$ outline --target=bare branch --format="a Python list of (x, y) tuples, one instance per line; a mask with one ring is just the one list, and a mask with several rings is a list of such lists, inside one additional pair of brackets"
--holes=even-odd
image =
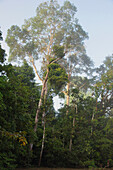
[(63, 94), (67, 95), (67, 92), (65, 91), (61, 91), (61, 93), (65, 93)]
[(34, 63), (34, 59), (31, 55), (30, 57), (29, 55), (30, 61), (32, 64), (36, 73), (36, 74), (41, 82), (43, 82), (43, 81), (39, 75), (37, 71), (36, 67)]

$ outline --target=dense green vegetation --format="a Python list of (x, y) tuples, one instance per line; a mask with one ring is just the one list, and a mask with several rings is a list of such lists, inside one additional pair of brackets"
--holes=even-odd
[[(86, 53), (84, 46), (84, 40), (89, 37), (82, 28), (75, 17), (76, 11), (76, 7), (67, 0), (61, 8), (56, 2), (52, 1), (38, 5), (36, 16), (25, 21), (25, 24), (20, 28), (17, 26), (12, 26), (8, 31), (6, 41), (10, 48), (9, 61), (15, 61), (17, 65), (6, 63), (6, 55), (0, 44), (0, 169), (15, 169), (15, 167), (29, 167), (33, 166), (82, 168), (86, 167), (113, 167), (113, 153), (112, 149), (113, 145), (113, 55), (107, 57), (100, 67), (94, 68), (93, 63)], [(53, 99), (56, 95), (65, 99), (65, 103), (59, 110), (55, 111)], [(36, 82), (35, 76), (37, 76), (41, 82), (41, 85)], [(2, 34), (0, 31), (0, 40), (2, 40)], [(40, 68), (36, 67), (37, 61)], [(17, 66), (18, 60), (21, 64)]]

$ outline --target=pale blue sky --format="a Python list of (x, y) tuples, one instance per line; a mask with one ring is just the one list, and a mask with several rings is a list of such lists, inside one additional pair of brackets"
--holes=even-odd
[[(79, 20), (79, 22), (82, 26), (85, 31), (88, 32), (89, 38), (85, 43), (86, 48), (88, 56), (93, 60), (96, 66), (99, 66), (106, 56), (111, 55), (113, 52), (113, 0), (69, 0), (73, 3), (74, 3), (77, 8), (77, 15), (76, 15)], [(46, 1), (44, 0), (0, 0), (0, 26), (3, 33), (3, 38), (5, 39), (7, 33), (7, 29), (11, 27), (13, 25), (17, 25), (21, 26), (24, 22), (24, 18), (25, 19), (29, 18), (35, 15), (35, 12), (36, 8), (40, 3)], [(7, 46), (4, 42), (3, 46), (6, 50), (8, 54)], [(58, 0), (59, 3), (62, 4), (64, 0)]]

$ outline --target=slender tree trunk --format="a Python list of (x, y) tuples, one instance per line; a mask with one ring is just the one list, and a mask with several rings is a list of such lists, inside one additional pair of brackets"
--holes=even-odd
[[(45, 126), (46, 122), (45, 119), (45, 111), (46, 113), (45, 107), (44, 107), (43, 113), (42, 116), (42, 122), (43, 130), (43, 134), (42, 145), (40, 155), (39, 164), (38, 164), (40, 167), (42, 158), (44, 148), (45, 138)], [(44, 106), (45, 106), (46, 106), (47, 90), (47, 84), (46, 82), (46, 87), (44, 97)]]
[(70, 83), (68, 83), (67, 86), (67, 95), (66, 100), (66, 104), (69, 106), (70, 99), (69, 92)]
[[(91, 137), (93, 133), (93, 122), (95, 114), (94, 113), (95, 111), (93, 111), (92, 117), (91, 121), (92, 119), (91, 128)], [(97, 113), (97, 98), (96, 100), (96, 111)]]
[[(71, 153), (72, 147), (73, 138), (75, 126), (75, 116), (74, 114), (73, 121), (73, 125), (71, 134), (70, 139), (69, 150)], [(77, 104), (76, 107), (76, 115), (78, 111), (77, 110)]]
[[(49, 70), (47, 70), (47, 72), (44, 82), (43, 80), (43, 84), (41, 92), (41, 96), (39, 101), (38, 106), (36, 113), (35, 120), (34, 132), (38, 131), (37, 130), (37, 126), (39, 117), (39, 113), (42, 105), (42, 100), (43, 100), (46, 88), (46, 86), (48, 78)], [(34, 143), (31, 143), (30, 145), (30, 149), (32, 152), (33, 144)]]
[(48, 78), (49, 70), (47, 70), (47, 73), (45, 79), (43, 83), (41, 94), (41, 96), (39, 101), (38, 108), (36, 113), (35, 120), (34, 132), (36, 132), (37, 128), (38, 120), (39, 113), (42, 105), (42, 101), (44, 97), (45, 89), (46, 91), (46, 86)]
[(45, 117), (44, 119), (44, 123), (43, 128), (44, 126), (43, 130), (43, 134), (42, 145), (40, 155), (39, 164), (38, 165), (40, 166), (42, 158), (43, 151), (44, 149), (45, 137)]
[(42, 127), (44, 124), (45, 112), (46, 101), (47, 97), (48, 88), (47, 87), (47, 83), (46, 83), (44, 96), (44, 107), (42, 117)]
[[(34, 132), (38, 131), (37, 130), (38, 119), (40, 110), (42, 105), (42, 101), (44, 97), (45, 89), (46, 91), (46, 86), (48, 78), (49, 73), (49, 69), (47, 69), (47, 74), (46, 72), (45, 81), (44, 79), (43, 84), (41, 92), (41, 96), (39, 101), (38, 106), (36, 113), (35, 120)], [(58, 61), (64, 57), (66, 52), (65, 51), (64, 56), (61, 57), (56, 59), (55, 60), (48, 63), (48, 65), (49, 65)], [(37, 72), (36, 67), (35, 67), (33, 58), (31, 55), (31, 61), (38, 76), (40, 79), (40, 77)], [(32, 152), (33, 144), (33, 143), (30, 143), (30, 149)], [(51, 38), (51, 42), (52, 44), (52, 40)], [(50, 49), (49, 47), (48, 51), (49, 49)], [(49, 55), (49, 51), (48, 52)]]
[[(68, 107), (70, 103), (70, 96), (69, 92), (70, 88), (70, 82), (68, 82), (67, 84), (67, 88), (66, 91), (67, 89), (66, 98), (66, 103)], [(68, 81), (70, 78), (70, 74), (68, 72)], [(68, 111), (69, 112), (67, 109), (66, 115), (68, 115)]]

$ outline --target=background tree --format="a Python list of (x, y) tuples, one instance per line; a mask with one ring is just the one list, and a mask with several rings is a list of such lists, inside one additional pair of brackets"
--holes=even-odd
[(21, 166), (26, 166), (30, 164), (31, 159), (29, 153), (28, 147), (26, 145), (30, 143), (31, 141), (35, 139), (34, 133), (33, 130), (33, 124), (34, 114), (36, 111), (37, 104), (39, 93), (39, 89), (35, 83), (34, 78), (35, 76), (31, 67), (25, 62), (24, 61), (24, 65), (21, 67), (17, 67), (13, 66), (10, 64), (5, 64), (3, 61), (5, 61), (5, 52), (1, 47), (0, 52), (1, 50), (0, 58), (2, 58), (2, 64), (1, 62), (0, 65), (0, 141), (1, 145), (0, 150), (0, 168), (3, 169), (15, 169), (18, 163)]

